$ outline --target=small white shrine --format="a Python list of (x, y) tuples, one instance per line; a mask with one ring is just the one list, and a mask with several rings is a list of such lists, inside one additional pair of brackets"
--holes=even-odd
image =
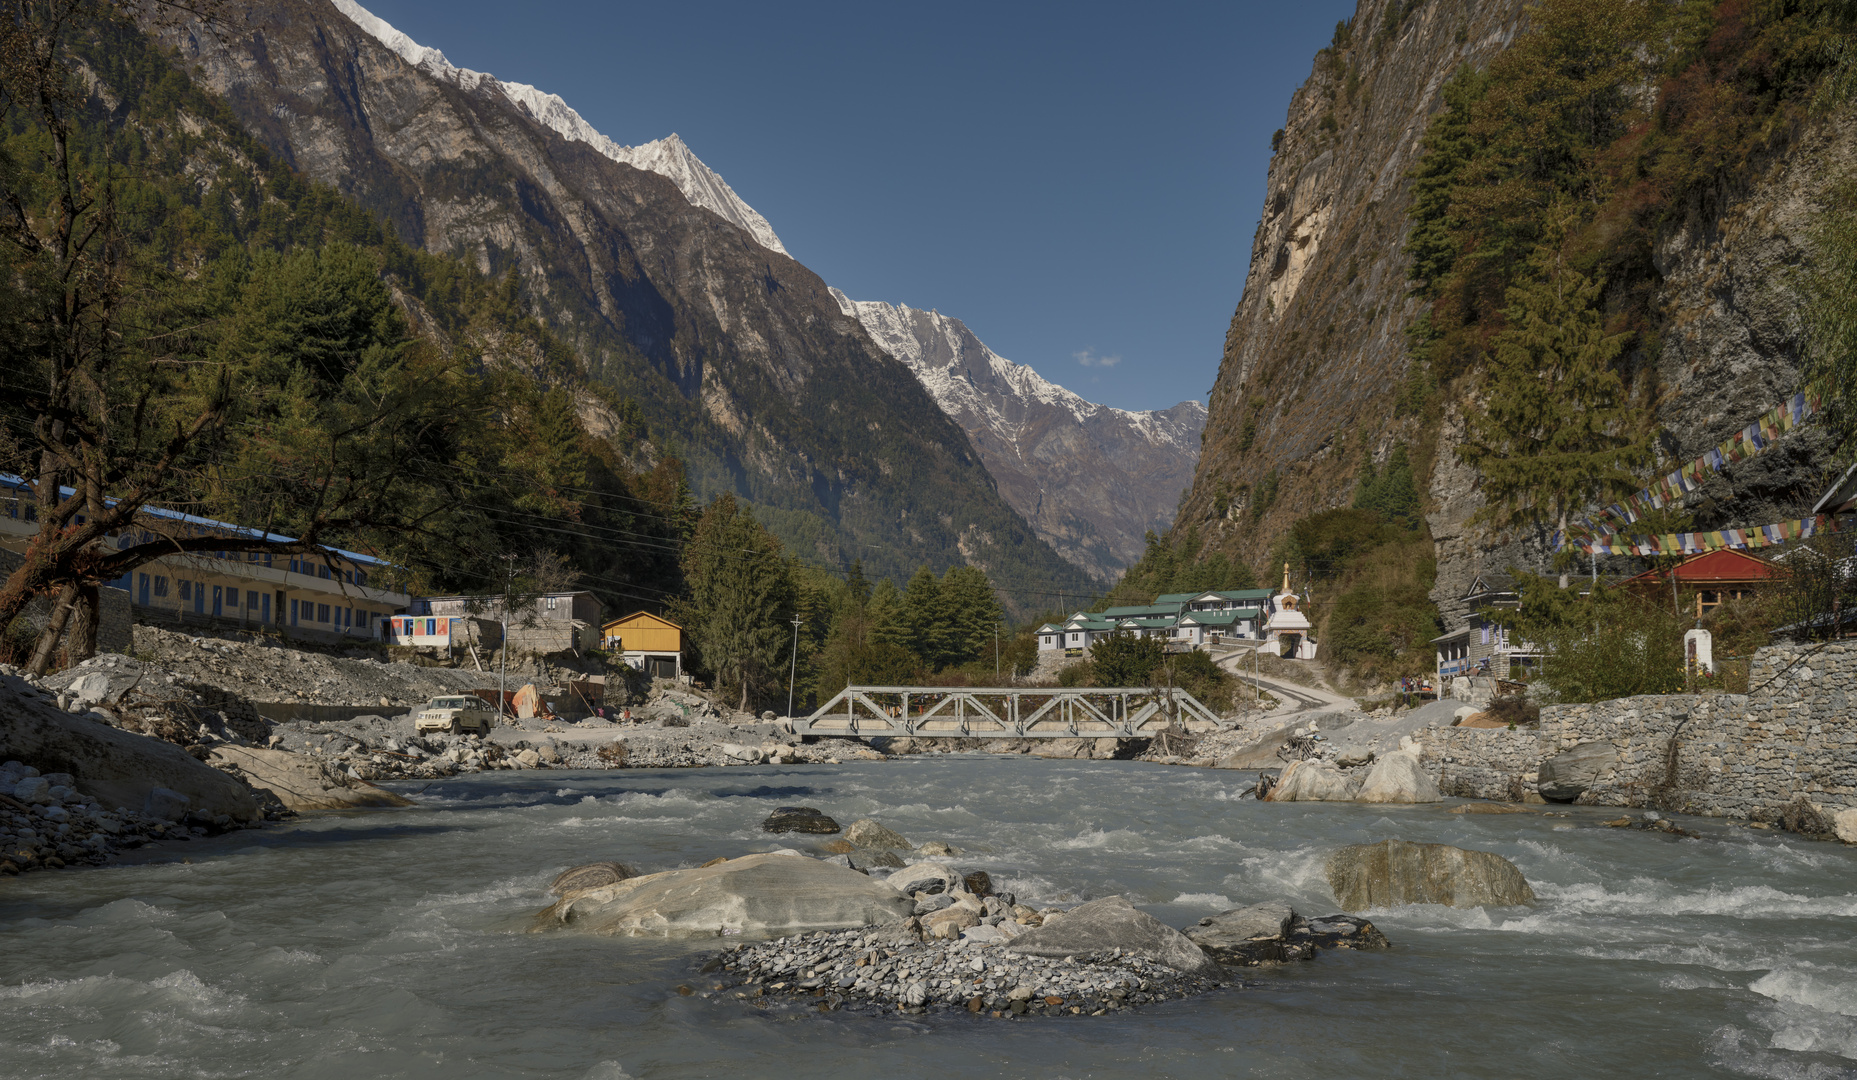
[(1266, 626), (1266, 638), (1272, 650), (1285, 659), (1313, 660), (1316, 656), (1317, 644), (1310, 636), (1311, 623), (1299, 609), (1300, 599), (1291, 589), (1289, 563), (1284, 564), (1283, 590), (1272, 601), (1272, 613)]

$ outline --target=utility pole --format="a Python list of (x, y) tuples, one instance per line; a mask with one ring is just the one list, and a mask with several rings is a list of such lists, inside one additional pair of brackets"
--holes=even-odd
[(507, 700), (506, 687), (507, 662), (509, 646), (508, 634), (509, 620), (509, 611), (513, 586), (513, 563), (515, 555), (504, 555), (506, 562), (506, 584), (501, 607), (502, 640), (500, 646), (499, 687), (498, 712), (499, 716), (503, 715)]
[(792, 619), (794, 631), (792, 658), (790, 667), (789, 698), (788, 709), (786, 715), (790, 720), (793, 715), (793, 704), (797, 665), (797, 647), (799, 632), (802, 622), (802, 618), (797, 612)]
[(1000, 651), (999, 636), (1000, 622), (996, 620), (994, 626), (994, 632), (996, 651), (996, 683), (999, 679), (1000, 675)]

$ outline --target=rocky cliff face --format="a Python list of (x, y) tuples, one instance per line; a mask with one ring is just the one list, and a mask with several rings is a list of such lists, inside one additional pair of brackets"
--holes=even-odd
[(599, 145), (558, 98), (456, 67), (432, 50), (361, 28), (325, 0), (271, 0), (250, 5), (240, 35), (170, 34), (183, 62), (226, 100), (253, 135), (312, 177), (328, 182), (389, 221), (413, 244), (471, 259), (489, 273), (518, 272), (529, 304), (585, 357), (591, 374), (641, 401), (656, 435), (685, 455), (699, 496), (732, 489), (764, 508), (764, 518), (801, 556), (841, 566), (860, 556), (869, 572), (891, 576), (966, 561), (981, 567), (1024, 606), (1038, 606), (1045, 590), (1077, 591), (1079, 578), (1003, 501), (967, 438), (904, 366), (882, 353), (811, 272), (783, 254), (766, 223), (731, 208), (732, 192), (670, 139), (638, 149)]
[[(1312, 75), (1293, 97), (1272, 164), (1245, 287), (1227, 336), (1199, 468), (1175, 524), (1200, 526), (1210, 542), (1258, 561), (1298, 517), (1348, 504), (1361, 463), (1405, 441), (1428, 479), (1428, 519), (1440, 556), (1434, 598), (1449, 624), (1463, 613), (1459, 599), (1479, 572), (1548, 569), (1547, 535), (1492, 535), (1466, 523), (1483, 504), (1476, 474), (1455, 456), (1470, 400), (1449, 401), (1431, 415), (1401, 415), (1398, 394), (1412, 370), (1405, 331), (1421, 305), (1409, 295), (1406, 241), (1412, 172), (1427, 123), (1441, 106), (1441, 86), (1461, 65), (1484, 65), (1514, 39), (1526, 20), (1524, 0), (1490, 2), (1361, 0), (1348, 44), (1319, 54)], [(1674, 461), (1695, 456), (1799, 388), (1799, 327), (1784, 270), (1803, 259), (1803, 230), (1833, 176), (1851, 160), (1853, 141), (1848, 117), (1806, 133), (1748, 190), (1732, 196), (1720, 216), (1695, 222), (1665, 238), (1658, 251), (1662, 304), (1672, 317), (1658, 363), (1663, 389), (1656, 416), (1668, 431), (1663, 449)], [(1803, 514), (1822, 491), (1826, 451), (1821, 433), (1808, 430), (1774, 451), (1733, 468), (1697, 502), (1697, 528), (1766, 523)]]
[(851, 300), (833, 289), (842, 310), (857, 318), (881, 348), (910, 368), (941, 406), (968, 434), (1006, 499), (1060, 555), (1100, 579), (1108, 579), (1141, 556), (1147, 530), (1165, 530), (1173, 520), (1180, 493), (1192, 478), (1207, 410), (1194, 400), (1163, 410), (1133, 412), (1097, 405), (992, 352), (958, 319), (901, 305)]

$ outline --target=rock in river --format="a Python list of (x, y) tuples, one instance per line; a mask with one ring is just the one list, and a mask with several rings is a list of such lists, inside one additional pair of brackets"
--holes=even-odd
[(1516, 865), (1496, 854), (1437, 844), (1424, 844), (1388, 839), (1376, 844), (1347, 846), (1329, 857), (1326, 866), (1327, 879), (1342, 909), (1351, 911), (1408, 904), (1439, 904), (1459, 907), (1533, 904), (1536, 896)]
[(1553, 802), (1573, 802), (1604, 774), (1612, 769), (1618, 761), (1618, 751), (1611, 742), (1587, 742), (1543, 761), (1538, 768), (1538, 791), (1543, 799)]
[(1443, 800), (1436, 784), (1421, 766), (1418, 749), (1407, 747), (1386, 755), (1373, 765), (1355, 798), (1364, 803), (1399, 804), (1431, 803)]
[(882, 849), (911, 850), (914, 846), (907, 839), (873, 819), (865, 818), (853, 823), (844, 834), (844, 840), (855, 847)]
[(1324, 948), (1372, 950), (1390, 948), (1390, 942), (1367, 920), (1339, 914), (1316, 920), (1304, 918), (1282, 903), (1263, 903), (1205, 918), (1184, 933), (1220, 963), (1230, 966), (1253, 966), (1313, 959)]
[(1350, 801), (1354, 797), (1356, 781), (1330, 763), (1314, 760), (1299, 760), (1292, 762), (1284, 768), (1267, 796), (1267, 801), (1284, 802), (1307, 801)]
[(693, 936), (737, 932), (791, 932), (858, 927), (896, 921), (910, 916), (914, 902), (883, 881), (793, 852), (749, 855), (712, 866), (663, 872), (633, 878), (572, 894), (539, 914), (536, 930), (562, 924), (593, 933), (629, 936)]
[(903, 894), (912, 896), (919, 892), (935, 895), (951, 892), (963, 886), (963, 877), (951, 867), (938, 863), (920, 862), (907, 865), (890, 876), (888, 880), (891, 885)]
[(840, 825), (835, 821), (814, 807), (778, 807), (762, 824), (762, 830), (773, 833), (796, 832), (815, 834), (831, 834), (840, 832)]
[(294, 811), (343, 810), (372, 807), (401, 807), (415, 805), (411, 800), (367, 782), (344, 775), (310, 755), (281, 750), (223, 744), (212, 748), (209, 759), (212, 764), (242, 776), (254, 790), (271, 792), (287, 809)]
[(1056, 920), (1019, 936), (1007, 947), (1013, 951), (1037, 956), (1058, 957), (1121, 949), (1122, 954), (1142, 957), (1190, 975), (1211, 979), (1219, 978), (1219, 966), (1202, 948), (1184, 935), (1134, 907), (1122, 896), (1110, 896), (1081, 905)]

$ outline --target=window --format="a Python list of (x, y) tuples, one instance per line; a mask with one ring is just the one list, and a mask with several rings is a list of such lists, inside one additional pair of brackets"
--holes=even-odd
[(364, 587), (367, 585), (367, 575), (365, 571), (358, 571), (354, 573), (354, 583), (359, 586)]
[(330, 607), (326, 604), (317, 604), (317, 616), (316, 621), (322, 623), (328, 623), (330, 620)]
[(154, 577), (153, 591), (155, 596), (160, 597), (166, 597), (169, 593), (169, 582), (166, 577), (158, 575)]
[(552, 596), (546, 598), (546, 608), (549, 610), (555, 610), (557, 605), (557, 598)]
[(318, 575), (320, 579), (326, 580), (330, 579), (331, 575), (329, 565), (325, 564), (320, 566)]

